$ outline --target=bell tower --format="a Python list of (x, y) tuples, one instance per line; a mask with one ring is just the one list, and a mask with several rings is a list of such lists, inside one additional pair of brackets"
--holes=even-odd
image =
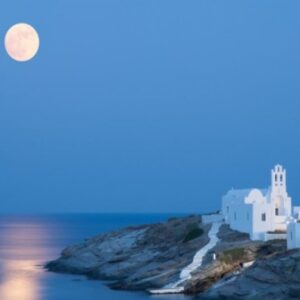
[(286, 183), (286, 170), (280, 165), (276, 165), (272, 171), (271, 170), (272, 184), (272, 193), (283, 196), (287, 194)]
[(287, 217), (291, 215), (291, 198), (288, 196), (286, 182), (286, 170), (281, 165), (276, 165), (273, 170), (272, 168), (271, 175), (271, 179), (272, 183), (271, 192), (271, 200), (274, 204), (275, 216), (285, 216)]

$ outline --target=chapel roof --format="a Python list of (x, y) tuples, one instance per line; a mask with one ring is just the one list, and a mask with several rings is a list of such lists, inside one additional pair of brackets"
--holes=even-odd
[(228, 191), (227, 195), (233, 196), (234, 198), (243, 200), (249, 195), (252, 190), (259, 190), (262, 194), (264, 197), (268, 196), (270, 192), (270, 188), (262, 188), (264, 189), (257, 188), (239, 189), (233, 189), (232, 187), (232, 189)]

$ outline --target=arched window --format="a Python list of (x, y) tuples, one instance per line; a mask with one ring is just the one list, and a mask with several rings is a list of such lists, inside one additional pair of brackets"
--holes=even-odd
[(277, 182), (277, 174), (275, 174), (275, 182)]
[(280, 177), (280, 181), (283, 182), (283, 175), (281, 173)]

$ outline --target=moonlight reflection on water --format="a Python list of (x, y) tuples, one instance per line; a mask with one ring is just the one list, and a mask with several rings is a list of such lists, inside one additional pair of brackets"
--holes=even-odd
[[(113, 230), (130, 225), (135, 225), (156, 222), (164, 220), (171, 216), (157, 215), (122, 215), (61, 215), (39, 216), (0, 216), (0, 300), (64, 300), (68, 299), (77, 300), (93, 300), (97, 299), (118, 300), (146, 300), (151, 298), (145, 293), (132, 293), (121, 291), (113, 291), (98, 281), (87, 280), (85, 277), (47, 272), (43, 267), (45, 263), (58, 257), (65, 246), (82, 241), (84, 238), (95, 235), (100, 232)], [(177, 295), (168, 297), (168, 300), (183, 300), (184, 296)]]
[(0, 299), (19, 300), (40, 300), (39, 291), (39, 278), (40, 272), (34, 267), (35, 263), (34, 261), (26, 261), (19, 260), (15, 261), (7, 261), (1, 264), (2, 271), (0, 293)]

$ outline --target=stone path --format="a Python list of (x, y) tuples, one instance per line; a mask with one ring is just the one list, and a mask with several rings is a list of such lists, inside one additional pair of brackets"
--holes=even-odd
[(192, 276), (191, 273), (200, 267), (201, 267), (203, 260), (204, 256), (206, 255), (208, 251), (215, 247), (219, 239), (218, 240), (217, 234), (221, 225), (224, 223), (220, 222), (216, 222), (214, 223), (213, 223), (211, 228), (208, 234), (209, 240), (208, 244), (207, 244), (196, 253), (191, 264), (187, 266), (183, 269), (182, 270), (180, 274), (180, 279), (174, 283), (169, 284), (163, 288), (162, 289), (150, 290), (149, 292), (152, 294), (162, 294), (181, 293), (184, 291), (184, 287), (182, 285), (185, 281), (190, 280)]

